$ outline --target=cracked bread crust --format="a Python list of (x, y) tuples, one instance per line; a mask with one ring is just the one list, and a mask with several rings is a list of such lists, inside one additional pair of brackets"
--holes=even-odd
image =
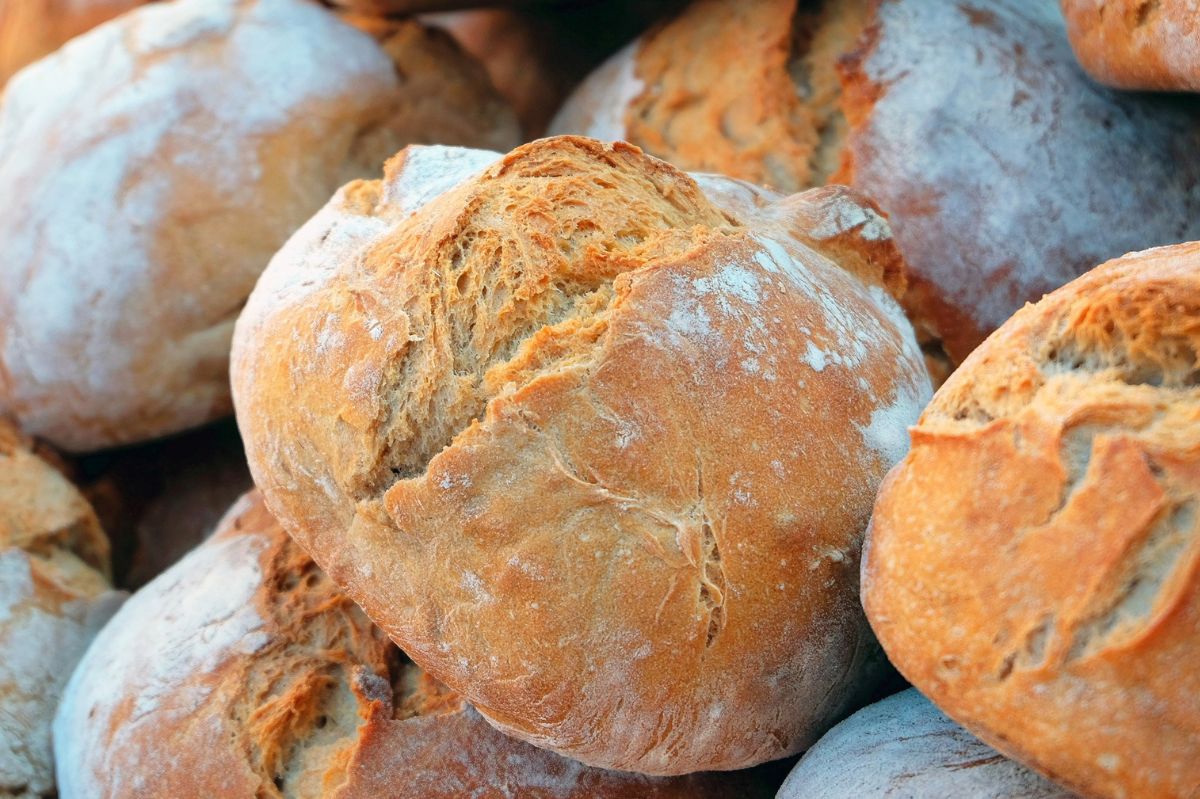
[(51, 722), (57, 702), (74, 666), (98, 628), (114, 610), (119, 597), (108, 585), (108, 543), (89, 504), (59, 472), (31, 452), (30, 444), (6, 421), (0, 418), (0, 654), (0, 793), (0, 797), (26, 799), (56, 796), (51, 747)]
[(802, 757), (778, 792), (776, 799), (861, 799), (865, 797), (900, 797), (996, 799), (1075, 799), (1073, 795), (1026, 767), (999, 754), (942, 713), (919, 692), (911, 688), (862, 709), (830, 730)]
[(306, 799), (457, 799), (466, 796), (536, 799), (722, 799), (770, 795), (753, 792), (751, 779), (741, 775), (698, 775), (670, 780), (594, 770), (502, 735), (486, 724), (460, 697), (416, 668), (317, 567), (272, 518), (255, 491), (231, 508), (216, 535), (134, 597), (99, 638), (72, 683), (57, 719), (58, 767), (65, 794), (74, 797), (205, 799), (212, 796)]
[(874, 630), (899, 670), (949, 714), (995, 747), (1089, 796), (1193, 797), (1200, 788), (1200, 768), (1193, 754), (1200, 735), (1200, 675), (1194, 667), (1200, 611), (1200, 242), (1143, 251), (1109, 262), (1016, 314), (966, 361), (941, 389), (912, 432), (912, 452), (886, 480), (878, 500), (863, 566), (863, 600)]
[(1200, 5), (1194, 0), (1060, 0), (1072, 46), (1081, 64), (1093, 78), (1107, 85), (1122, 89), (1182, 91), (1200, 92)]
[(593, 765), (656, 774), (740, 768), (801, 750), (870, 689), (875, 651), (856, 604), (857, 552), (877, 482), (907, 447), (905, 430), (929, 395), (928, 379), (909, 325), (883, 286), (902, 285), (898, 256), (878, 209), (843, 188), (786, 198), (722, 177), (692, 178), (626, 144), (566, 137), (536, 141), (505, 156), (443, 148), (411, 148), (388, 165), (384, 182), (350, 184), (288, 244), (262, 278), (238, 324), (231, 376), (252, 473), (273, 511), (337, 582), (426, 670), (462, 694), (499, 729)]
[(228, 355), (234, 320), (261, 270), (285, 239), (347, 179), (371, 173), (404, 143), (432, 141), (506, 147), (518, 140), (515, 121), (480, 69), (443, 33), (405, 22), (382, 45), (339, 21), (333, 13), (305, 0), (174, 0), (146, 5), (89, 32), (10, 81), (0, 102), (0, 195), (21, 198), (0, 219), (0, 239), (7, 253), (0, 265), (0, 411), (15, 416), (22, 428), (70, 451), (88, 451), (162, 436), (229, 414)]

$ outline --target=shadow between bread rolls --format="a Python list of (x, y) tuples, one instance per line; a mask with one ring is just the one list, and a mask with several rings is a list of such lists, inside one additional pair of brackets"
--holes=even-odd
[(886, 222), (869, 202), (840, 186), (788, 197), (725, 178), (687, 175), (627, 144), (563, 136), (534, 142), (507, 154), (413, 146), (388, 163), (383, 181), (351, 182), (280, 251), (260, 280), (236, 326), (232, 366), (235, 405), (253, 476), (271, 510), (324, 570), (427, 672), (462, 695), (501, 731), (595, 766), (661, 775), (740, 768), (798, 752), (865, 698), (882, 666), (857, 600), (857, 554), (879, 480), (907, 449), (906, 429), (930, 395), (929, 381), (910, 325), (889, 292), (903, 291), (903, 268)]
[(883, 483), (863, 560), (862, 598), (873, 627), (896, 667), (943, 710), (988, 743), (1088, 797), (1190, 799), (1200, 795), (1200, 671), (1195, 667), (1200, 637), (1200, 242), (1142, 251), (1108, 262), (1019, 312), (984, 343), (941, 388), (912, 431), (912, 451)]
[(703, 774), (666, 778), (596, 770), (493, 731), (461, 698), (414, 666), (322, 572), (271, 516), (254, 491), (232, 506), (215, 535), (133, 597), (99, 636), (67, 689), (54, 727), (61, 794), (74, 799), (208, 799), (212, 797), (287, 797), (291, 799), (442, 799), (519, 797), (523, 799), (768, 799), (773, 789), (750, 774)]

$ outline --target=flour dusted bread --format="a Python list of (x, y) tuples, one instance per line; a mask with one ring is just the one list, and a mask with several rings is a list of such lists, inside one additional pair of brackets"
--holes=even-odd
[(419, 665), (463, 695), (500, 730), (592, 765), (657, 774), (740, 768), (801, 750), (869, 690), (875, 651), (855, 603), (857, 552), (877, 482), (907, 447), (905, 430), (927, 398), (928, 382), (909, 326), (886, 290), (903, 284), (887, 224), (870, 204), (842, 188), (786, 198), (725, 178), (688, 176), (626, 144), (567, 137), (536, 141), (507, 155), (442, 148), (411, 148), (389, 163), (383, 181), (350, 183), (283, 248), (261, 279), (237, 325), (232, 372), (239, 423), (256, 483), (284, 526)]
[(141, 4), (147, 0), (0, 0), (0, 87), (4, 84), (16, 71), (57, 48), (73, 37), (86, 31), (101, 23)]
[(908, 689), (862, 709), (832, 729), (800, 759), (780, 790), (776, 799), (862, 799), (866, 797), (916, 797), (927, 799), (1072, 799), (1073, 795), (1020, 764), (996, 752), (946, 716), (915, 689)]
[(1012, 312), (1102, 261), (1130, 250), (1200, 237), (1200, 105), (1189, 99), (1121, 95), (1097, 86), (1077, 68), (1055, 0), (999, 0), (980, 4), (947, 0), (897, 0), (799, 3), (794, 0), (760, 0), (744, 3), (698, 0), (673, 20), (641, 38), (587, 79), (551, 125), (550, 131), (626, 139), (686, 169), (716, 171), (790, 191), (828, 182), (850, 184), (875, 200), (887, 214), (911, 273), (905, 304), (924, 340), (939, 340), (953, 362), (959, 362)]
[(1200, 5), (1194, 0), (1061, 0), (1062, 9), (1067, 21), (1071, 43), (1080, 62), (1095, 79), (1108, 85), (1124, 89), (1200, 91)]
[(56, 721), (57, 761), (63, 797), (207, 799), (211, 797), (303, 797), (315, 799), (456, 799), (467, 796), (536, 799), (741, 799), (769, 796), (744, 775), (697, 775), (669, 780), (595, 770), (506, 737), (490, 727), (458, 696), (420, 671), (347, 599), (283, 531), (252, 492), (231, 509), (217, 534), (133, 597), (98, 638), (73, 679)]
[(0, 410), (14, 415), (23, 428), (70, 450), (87, 450), (145, 439), (196, 425), (229, 412), (227, 357), (233, 321), (255, 280), (275, 250), (342, 182), (371, 171), (410, 140), (505, 145), (516, 137), (515, 123), (488, 86), (480, 69), (458, 52), (448, 37), (408, 22), (381, 46), (306, 0), (178, 0), (144, 6), (81, 37), (11, 81), (0, 103), (0, 196), (18, 198), (0, 220)]
[(1200, 242), (1135, 253), (1105, 264), (1015, 315), (967, 360), (940, 390), (912, 432), (912, 451), (886, 481), (878, 499), (863, 565), (863, 600), (873, 627), (895, 666), (946, 712), (995, 747), (1088, 796), (1190, 798), (1200, 792), (1200, 672), (1196, 668), (1200, 608)]
[(51, 741), (51, 722), (61, 691), (92, 636), (115, 607), (117, 598), (108, 585), (108, 544), (90, 506), (59, 472), (30, 452), (29, 445), (8, 422), (0, 418), (0, 797), (7, 799), (33, 799), (55, 795)]

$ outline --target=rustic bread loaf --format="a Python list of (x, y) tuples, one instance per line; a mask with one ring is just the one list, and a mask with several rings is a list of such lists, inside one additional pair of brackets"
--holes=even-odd
[(939, 340), (955, 364), (1026, 301), (1035, 300), (1101, 261), (1133, 249), (1200, 237), (1200, 104), (1193, 99), (1124, 96), (1095, 85), (1077, 68), (1055, 0), (1003, 0), (974, 4), (948, 0), (900, 0), (800, 3), (795, 0), (756, 0), (744, 3), (698, 0), (672, 21), (639, 39), (586, 80), (550, 126), (551, 133), (579, 133), (630, 141), (685, 168), (716, 171), (792, 191), (829, 181), (851, 185), (876, 200), (887, 213), (911, 273), (906, 305), (924, 340)]
[(996, 752), (946, 716), (915, 689), (908, 689), (864, 708), (826, 733), (799, 761), (778, 793), (777, 799), (859, 799), (879, 797), (911, 797), (922, 799), (1072, 799), (1072, 795), (1020, 764)]
[(896, 667), (943, 710), (993, 746), (1088, 796), (1192, 799), (1200, 793), (1200, 671), (1194, 667), (1200, 645), (1200, 334), (1200, 242), (1139, 252), (1107, 263), (1018, 313), (975, 352), (943, 386), (912, 432), (912, 452), (886, 480), (877, 504), (863, 567), (863, 598), (871, 623)]
[(62, 689), (93, 634), (114, 610), (119, 597), (110, 590), (106, 575), (108, 568), (108, 544), (88, 503), (59, 472), (30, 452), (30, 442), (22, 438), (10, 424), (0, 418), (0, 797), (7, 799), (33, 799), (55, 795), (50, 726)]
[(928, 381), (909, 325), (886, 290), (903, 279), (887, 225), (872, 205), (841, 188), (785, 198), (724, 177), (692, 178), (630, 146), (569, 137), (536, 141), (507, 155), (445, 148), (411, 148), (389, 164), (383, 181), (351, 183), (285, 246), (261, 279), (237, 325), (232, 371), (238, 417), (255, 481), (286, 528), (417, 663), (467, 698), (492, 724), (521, 738), (597, 766), (661, 774), (742, 767), (802, 750), (869, 690), (875, 651), (857, 608), (857, 552), (878, 481), (907, 448), (906, 428), (927, 399)]
[(4, 84), (16, 71), (56, 49), (72, 38), (146, 1), (142, 0), (0, 0), (0, 87)]
[(1105, 84), (1124, 89), (1200, 91), (1200, 5), (1194, 0), (1061, 0), (1072, 46), (1080, 62), (1092, 77)]
[(96, 640), (71, 683), (56, 721), (57, 765), (64, 799), (212, 798), (457, 799), (464, 797), (519, 797), (523, 799), (734, 799), (770, 796), (744, 775), (702, 775), (665, 779), (591, 769), (507, 737), (489, 727), (459, 696), (421, 672), (348, 600), (282, 530), (253, 492), (234, 506), (215, 535), (132, 598)]
[(89, 450), (166, 434), (229, 413), (228, 350), (234, 318), (271, 254), (345, 179), (375, 171), (383, 159), (410, 140), (503, 145), (516, 139), (515, 121), (492, 92), (480, 68), (460, 53), (446, 35), (407, 23), (382, 47), (323, 8), (303, 0), (177, 0), (145, 6), (86, 34), (10, 81), (0, 105), (0, 197), (20, 197), (0, 219), (0, 403), (27, 430), (72, 451)]

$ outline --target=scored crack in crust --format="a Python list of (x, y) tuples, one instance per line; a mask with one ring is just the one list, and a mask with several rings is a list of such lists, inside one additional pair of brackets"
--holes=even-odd
[(27, 799), (55, 796), (50, 728), (55, 706), (72, 669), (93, 636), (115, 608), (119, 596), (109, 589), (108, 543), (90, 506), (61, 474), (31, 451), (31, 443), (0, 417), (0, 653), (0, 798)]
[(1081, 64), (1094, 79), (1116, 88), (1141, 90), (1200, 91), (1200, 8), (1194, 0), (1060, 0), (1072, 46)]
[(478, 67), (447, 36), (414, 22), (400, 23), (380, 45), (307, 0), (174, 0), (141, 7), (72, 41), (10, 82), (0, 104), (0, 194), (23, 198), (0, 221), (0, 237), (8, 254), (0, 265), (0, 411), (16, 416), (22, 428), (75, 452), (151, 439), (229, 414), (228, 353), (235, 318), (265, 264), (288, 236), (346, 180), (371, 173), (405, 143), (433, 141), (506, 147), (517, 141), (516, 122)]
[(913, 450), (880, 491), (863, 571), (863, 597), (871, 622), (892, 661), (923, 692), (989, 743), (1086, 795), (1190, 797), (1200, 788), (1200, 769), (1191, 755), (1200, 734), (1200, 683), (1193, 668), (1200, 608), (1200, 244), (1194, 243), (1139, 252), (1107, 263), (1017, 314), (970, 357), (938, 393), (912, 433)]
[(97, 640), (66, 694), (56, 724), (59, 772), (64, 794), (75, 797), (206, 799), (215, 796), (287, 799), (456, 799), (465, 796), (531, 799), (744, 799), (768, 796), (750, 776), (715, 774), (665, 780), (591, 769), (493, 731), (460, 697), (413, 665), (290, 539), (253, 491), (231, 508), (216, 534), (132, 599)]
[(787, 198), (711, 175), (696, 181), (627, 144), (564, 137), (533, 142), (505, 156), (443, 148), (411, 148), (389, 164), (383, 183), (352, 183), (290, 241), (261, 279), (237, 328), (232, 371), (236, 404), (253, 474), (273, 511), (324, 568), (423, 668), (458, 691), (504, 731), (593, 765), (662, 774), (744, 767), (802, 749), (868, 689), (878, 664), (855, 600), (858, 548), (876, 484), (907, 447), (906, 429), (929, 394), (928, 379), (908, 323), (884, 287), (903, 284), (887, 224), (872, 205), (843, 188)]

